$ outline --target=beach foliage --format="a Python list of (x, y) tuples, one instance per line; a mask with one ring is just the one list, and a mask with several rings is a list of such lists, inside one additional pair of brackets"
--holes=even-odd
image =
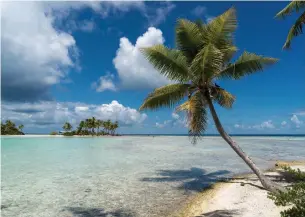
[(9, 120), (7, 120), (3, 123), (2, 121), (1, 124), (1, 135), (24, 135), (24, 132), (23, 134), (22, 130), (24, 127), (24, 125), (20, 124), (22, 125), (16, 126), (16, 125), (13, 121)]
[(270, 193), (268, 194), (268, 198), (272, 199), (277, 206), (289, 206), (289, 208), (281, 212), (281, 217), (298, 217), (305, 216), (305, 172), (303, 172), (299, 169), (296, 170), (289, 167), (283, 167), (284, 172), (286, 177), (290, 177), (286, 180), (293, 183), (292, 185), (287, 187), (287, 191), (283, 192), (274, 193)]
[(301, 14), (297, 19), (290, 29), (289, 31), (284, 45), (283, 48), (286, 49), (290, 48), (292, 39), (297, 36), (303, 33), (303, 26), (305, 23), (305, 1), (304, 1), (295, 0), (290, 3), (282, 10), (276, 14), (276, 18), (284, 18), (289, 15), (290, 15), (295, 12), (296, 13), (301, 13)]
[(257, 72), (262, 71), (268, 66), (272, 65), (277, 62), (277, 58), (267, 57), (245, 51), (237, 58), (234, 57), (238, 49), (235, 45), (234, 40), (234, 35), (237, 25), (236, 11), (233, 7), (228, 10), (208, 23), (200, 21), (193, 22), (186, 19), (178, 19), (176, 27), (176, 48), (172, 49), (160, 44), (150, 47), (142, 48), (141, 51), (148, 61), (164, 76), (171, 80), (170, 84), (154, 89), (146, 98), (140, 108), (140, 110), (156, 110), (162, 107), (167, 107), (172, 108), (181, 103), (176, 109), (177, 112), (184, 111), (187, 115), (187, 124), (189, 129), (189, 133), (194, 143), (203, 136), (207, 128), (208, 118), (208, 108), (213, 118), (217, 130), (224, 139), (241, 158), (249, 165), (252, 170), (259, 178), (266, 189), (271, 190), (275, 189), (275, 183), (271, 183), (256, 166), (253, 162), (231, 138), (225, 131), (219, 119), (214, 107), (214, 103), (226, 109), (231, 109), (235, 100), (235, 96), (223, 88), (219, 86), (218, 80), (223, 79), (237, 80)]
[(63, 128), (66, 132), (63, 133), (64, 136), (83, 135), (94, 135), (98, 136), (103, 135), (117, 135), (116, 131), (119, 126), (118, 121), (113, 122), (110, 120), (103, 120), (97, 119), (94, 117), (83, 120), (81, 121), (80, 121), (78, 125), (74, 131), (70, 131), (74, 128), (73, 127), (68, 121), (64, 124)]

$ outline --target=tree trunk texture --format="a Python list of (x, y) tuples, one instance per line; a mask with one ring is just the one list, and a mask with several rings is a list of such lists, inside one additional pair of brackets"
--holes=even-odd
[(215, 125), (218, 131), (222, 137), (230, 146), (237, 154), (251, 169), (257, 176), (265, 189), (272, 192), (280, 191), (284, 191), (284, 187), (281, 186), (275, 183), (266, 177), (263, 173), (255, 164), (245, 152), (239, 147), (237, 143), (233, 141), (231, 137), (226, 133), (218, 117), (214, 107), (211, 99), (209, 93), (205, 94), (211, 114), (215, 123)]

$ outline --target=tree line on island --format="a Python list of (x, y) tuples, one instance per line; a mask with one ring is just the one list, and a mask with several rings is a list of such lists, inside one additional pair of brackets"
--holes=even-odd
[[(113, 135), (111, 136), (118, 135), (116, 131), (119, 126), (118, 121), (113, 122), (110, 120), (105, 121), (103, 120), (97, 119), (94, 117), (81, 121), (75, 130), (73, 130), (72, 131), (73, 127), (69, 122), (65, 122), (62, 128), (65, 132), (62, 134), (66, 136), (81, 135), (94, 135), (98, 136), (103, 135)], [(57, 133), (53, 132), (51, 134), (55, 135)]]
[(1, 122), (1, 135), (24, 135), (24, 132), (23, 134), (22, 130), (24, 127), (24, 125), (22, 124), (18, 126), (16, 126), (16, 125), (13, 121), (9, 120), (5, 120), (7, 121), (4, 123)]

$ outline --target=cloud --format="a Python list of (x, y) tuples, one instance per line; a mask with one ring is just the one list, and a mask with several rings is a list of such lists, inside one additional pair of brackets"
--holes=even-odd
[(194, 8), (191, 12), (194, 16), (204, 18), (207, 23), (211, 22), (215, 17), (208, 14), (207, 9), (205, 6), (198, 6)]
[(179, 117), (181, 116), (176, 113), (172, 113), (172, 119), (170, 120), (166, 120), (162, 122), (156, 122), (155, 126), (158, 128), (173, 127), (182, 127), (187, 128), (188, 126), (187, 122), (186, 122), (185, 118)]
[(98, 92), (102, 92), (106, 90), (114, 91), (118, 90), (113, 82), (114, 75), (108, 73), (108, 74), (99, 78), (98, 82), (94, 82), (92, 83), (92, 87)]
[(139, 50), (139, 48), (143, 48), (152, 46), (158, 44), (164, 44), (164, 39), (162, 33), (162, 31), (151, 26), (143, 35), (137, 38), (135, 45), (130, 42), (128, 38), (124, 37), (120, 39), (120, 46), (116, 53), (116, 56), (113, 60), (114, 65), (118, 73), (122, 87), (128, 89), (146, 89), (158, 87), (170, 83), (170, 81), (153, 68), (153, 66), (147, 61)]
[(198, 6), (194, 8), (191, 12), (192, 14), (198, 17), (203, 16), (205, 13), (206, 15), (207, 10), (205, 6)]
[(281, 124), (281, 126), (286, 126), (287, 124), (287, 122), (286, 121), (282, 121)]
[(291, 119), (290, 119), (293, 124), (295, 124), (295, 125), (298, 129), (302, 123), (303, 125), (303, 122), (299, 120), (297, 115), (293, 114), (295, 115), (292, 115)]
[(252, 125), (235, 124), (234, 123), (234, 128), (241, 129), (254, 129), (258, 130), (267, 129), (274, 129), (275, 127), (272, 121), (273, 120), (267, 120), (269, 121), (265, 121), (260, 124)]
[(3, 100), (14, 100), (12, 101), (28, 100), (32, 101), (40, 99), (50, 99), (49, 88), (53, 85), (58, 83), (67, 76), (68, 68), (75, 67), (75, 60), (78, 55), (75, 40), (72, 35), (64, 32), (58, 32), (52, 25), (53, 17), (45, 15), (43, 4), (39, 2), (2, 2), (2, 37), (2, 94)]
[(178, 119), (181, 117), (176, 113), (172, 113), (172, 117), (177, 120)]
[(68, 79), (69, 71), (73, 68), (80, 69), (78, 57), (79, 53), (75, 39), (71, 33), (71, 29), (63, 28), (66, 21), (72, 28), (76, 28), (85, 31), (92, 31), (95, 27), (93, 21), (89, 20), (80, 21), (76, 24), (70, 21), (77, 20), (78, 16), (74, 17), (74, 11), (88, 8), (102, 17), (108, 16), (111, 13), (122, 12), (126, 12), (133, 8), (141, 10), (145, 6), (143, 2), (116, 2), (112, 1), (106, 2), (91, 1), (83, 2), (48, 2), (44, 1), (36, 2), (7, 2), (1, 2), (2, 11), (1, 18), (2, 33), (1, 37), (2, 49), (2, 99), (8, 101), (28, 101), (51, 100), (50, 88), (54, 85), (62, 82)]
[(159, 7), (155, 9), (148, 7), (147, 6), (143, 12), (144, 16), (148, 19), (149, 25), (149, 26), (153, 26), (155, 27), (159, 25), (166, 20), (167, 17), (170, 12), (176, 7), (173, 3), (169, 2), (160, 2), (160, 7)]
[(300, 111), (293, 113), (293, 115), (304, 116), (305, 116), (305, 111)]
[(18, 123), (22, 123), (27, 127), (35, 126), (33, 127), (41, 126), (48, 127), (51, 125), (60, 127), (66, 121), (74, 123), (78, 123), (79, 121), (93, 116), (99, 119), (109, 119), (114, 121), (118, 121), (122, 124), (134, 125), (142, 123), (147, 118), (146, 114), (139, 113), (136, 109), (124, 106), (115, 100), (108, 104), (91, 104), (68, 102), (64, 102), (44, 101), (32, 103), (2, 103), (2, 120), (10, 119)]
[(263, 129), (266, 128), (268, 129), (272, 129), (275, 128), (275, 127), (272, 122), (273, 121), (269, 120), (264, 122), (259, 126)]

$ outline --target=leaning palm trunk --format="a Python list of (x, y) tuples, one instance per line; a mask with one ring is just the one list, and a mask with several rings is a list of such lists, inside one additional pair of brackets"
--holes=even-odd
[(259, 179), (261, 183), (266, 190), (274, 192), (280, 190), (284, 190), (280, 186), (268, 179), (249, 157), (242, 149), (243, 148), (239, 147), (237, 143), (233, 141), (231, 137), (227, 134), (222, 125), (217, 115), (216, 111), (209, 95), (210, 94), (205, 94), (206, 96), (206, 100), (207, 102), (212, 116), (216, 127), (218, 131), (221, 136), (230, 146), (237, 154), (251, 169), (257, 176)]

